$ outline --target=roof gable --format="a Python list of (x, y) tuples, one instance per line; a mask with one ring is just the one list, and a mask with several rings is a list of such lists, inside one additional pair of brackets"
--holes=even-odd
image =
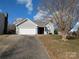
[(27, 19), (21, 18), (17, 18), (15, 22), (12, 24), (15, 24), (17, 26), (25, 22), (26, 20), (27, 22)]
[(36, 26), (38, 25), (34, 23), (34, 22), (27, 18), (26, 19), (22, 18), (18, 18), (14, 23), (17, 27), (18, 26), (24, 23), (29, 21), (30, 22), (34, 25)]
[(18, 27), (23, 28), (33, 28), (37, 26), (37, 24), (36, 24), (32, 21), (28, 19), (28, 20), (24, 22), (19, 25), (18, 26)]

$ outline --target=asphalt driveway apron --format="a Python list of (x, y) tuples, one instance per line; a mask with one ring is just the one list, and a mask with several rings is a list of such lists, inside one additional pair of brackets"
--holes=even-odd
[[(45, 49), (43, 48), (42, 44), (36, 39), (33, 36), (21, 36), (21, 35), (19, 36), (18, 35), (16, 36), (16, 35), (12, 35), (7, 37), (7, 39), (11, 40), (10, 39), (13, 39), (12, 41), (7, 41), (6, 45), (10, 45), (5, 49), (4, 50), (2, 49), (2, 51), (0, 51), (0, 59), (49, 59), (47, 52), (45, 51)], [(13, 38), (10, 38), (13, 37)], [(14, 39), (15, 38), (15, 39)]]

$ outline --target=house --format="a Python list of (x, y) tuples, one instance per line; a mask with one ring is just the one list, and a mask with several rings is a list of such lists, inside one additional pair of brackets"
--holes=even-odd
[[(34, 22), (38, 25), (39, 29), (41, 27), (42, 28), (43, 26), (44, 32), (43, 34), (54, 34), (54, 32), (55, 28), (53, 23), (49, 20), (41, 21), (42, 20), (37, 20)], [(41, 29), (41, 31), (42, 31), (42, 30)]]
[(18, 20), (14, 22), (16, 23), (14, 23), (16, 27), (16, 34), (25, 35), (33, 35), (37, 34), (37, 25), (33, 22), (30, 20), (19, 18), (15, 20)]
[(33, 22), (36, 24), (37, 24), (37, 29), (38, 33), (36, 34), (46, 34), (45, 28), (46, 24), (47, 23), (40, 21), (42, 20), (37, 20)]
[(7, 14), (0, 12), (0, 34), (6, 34), (7, 33), (7, 29), (8, 19), (8, 14), (6, 13)]
[(77, 22), (74, 27), (70, 30), (70, 32), (74, 32), (78, 31), (79, 27), (79, 22)]
[(7, 33), (8, 34), (15, 34), (16, 32), (16, 28), (14, 24), (8, 24)]
[(55, 27), (53, 23), (52, 22), (48, 22), (46, 25), (46, 33), (49, 34), (54, 34)]
[(77, 22), (74, 26), (69, 32), (67, 35), (67, 39), (71, 39), (72, 37), (72, 39), (77, 38), (79, 38), (79, 22)]
[[(14, 22), (14, 23), (16, 26), (16, 34), (27, 35), (31, 35), (44, 34), (48, 34), (49, 32), (46, 32), (48, 31), (45, 29), (49, 29), (48, 30), (49, 31), (51, 29), (51, 30), (54, 30), (52, 29), (51, 28), (52, 26), (51, 27), (49, 25), (47, 26), (47, 23), (48, 25), (50, 23), (40, 21), (32, 21), (28, 19), (26, 19), (18, 18), (17, 21)], [(47, 27), (48, 27), (49, 27), (49, 28), (50, 29), (46, 28)], [(50, 31), (51, 32), (53, 33), (54, 32)], [(50, 25), (51, 25), (51, 24), (50, 24)]]

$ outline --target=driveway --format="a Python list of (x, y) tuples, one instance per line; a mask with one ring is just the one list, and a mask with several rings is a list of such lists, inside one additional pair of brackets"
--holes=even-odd
[(30, 36), (26, 36), (22, 35), (24, 36), (20, 35), (3, 35), (5, 36), (0, 36), (0, 59), (49, 59), (48, 55), (47, 54), (47, 53), (43, 47), (44, 46), (40, 43), (42, 42), (40, 42), (36, 39), (34, 38), (36, 37)]

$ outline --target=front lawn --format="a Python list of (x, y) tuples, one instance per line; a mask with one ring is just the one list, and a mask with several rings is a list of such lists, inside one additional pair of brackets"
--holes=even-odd
[(50, 55), (51, 59), (79, 59), (79, 39), (70, 40), (66, 41), (62, 41), (61, 38), (63, 37), (56, 35), (41, 35), (43, 36), (39, 36), (35, 37), (37, 38), (43, 43), (47, 50), (49, 55)]

